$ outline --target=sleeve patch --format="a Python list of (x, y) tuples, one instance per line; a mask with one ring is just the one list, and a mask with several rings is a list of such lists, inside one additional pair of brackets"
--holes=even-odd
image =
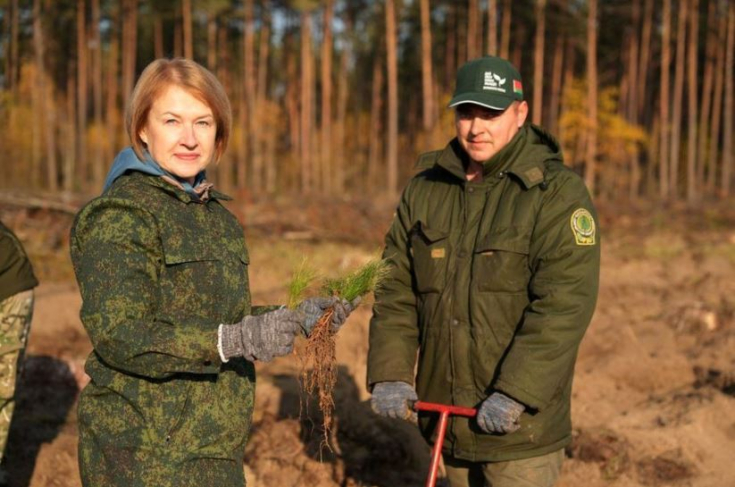
[(596, 241), (596, 225), (593, 217), (589, 211), (583, 208), (578, 208), (572, 215), (570, 220), (571, 228), (575, 238), (576, 244), (580, 246), (588, 246), (595, 245)]

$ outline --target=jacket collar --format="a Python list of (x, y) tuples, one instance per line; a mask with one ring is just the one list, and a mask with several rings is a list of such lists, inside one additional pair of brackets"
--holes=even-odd
[[(151, 175), (144, 175), (143, 177), (145, 182), (150, 185), (160, 189), (170, 195), (185, 203), (192, 203), (190, 202), (202, 203), (201, 201), (197, 201), (186, 191), (168, 182), (164, 179), (160, 177)], [(209, 200), (231, 201), (233, 198), (212, 188), (209, 191)]]
[[(502, 178), (507, 174), (512, 174), (521, 182), (526, 190), (544, 182), (545, 160), (561, 158), (558, 144), (553, 137), (538, 127), (531, 125), (525, 125), (510, 142), (491, 158), (483, 163), (483, 175), (485, 179), (496, 177)], [(434, 163), (462, 181), (466, 181), (466, 174), (465, 169), (469, 161), (467, 154), (461, 146), (457, 138), (453, 138), (449, 143), (434, 159)], [(420, 160), (420, 166), (426, 166), (429, 161)]]

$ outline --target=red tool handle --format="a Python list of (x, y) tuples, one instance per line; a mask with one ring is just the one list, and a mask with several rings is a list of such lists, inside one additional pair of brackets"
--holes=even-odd
[(421, 411), (439, 412), (440, 416), (436, 438), (432, 453), (432, 461), (430, 470), (425, 487), (435, 487), (439, 464), (441, 457), (441, 453), (449, 415), (451, 414), (469, 417), (474, 417), (477, 413), (476, 409), (464, 407), (416, 401), (413, 406), (414, 410)]

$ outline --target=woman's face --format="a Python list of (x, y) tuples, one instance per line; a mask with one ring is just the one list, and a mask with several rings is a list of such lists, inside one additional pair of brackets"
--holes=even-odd
[(172, 174), (193, 183), (195, 176), (207, 166), (213, 158), (215, 146), (216, 126), (212, 111), (210, 107), (179, 86), (170, 85), (153, 103), (149, 112), (146, 124), (139, 134), (141, 139), (145, 143), (152, 158), (163, 168)]

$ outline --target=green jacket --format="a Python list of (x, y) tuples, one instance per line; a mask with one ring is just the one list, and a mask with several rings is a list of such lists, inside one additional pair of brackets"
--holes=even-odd
[(0, 302), (20, 292), (29, 290), (37, 286), (38, 282), (35, 276), (30, 262), (20, 242), (10, 229), (0, 222)]
[[(418, 164), (424, 170), (410, 181), (404, 192), (386, 239), (385, 257), (393, 264), (392, 274), (377, 295), (371, 324), (368, 369), (368, 386), (383, 381), (415, 382), (419, 400), (477, 408), (492, 391), (501, 391), (527, 406), (518, 431), (507, 435), (484, 434), (473, 419), (452, 418), (443, 445), (444, 452), (469, 461), (505, 461), (535, 456), (558, 450), (571, 441), (570, 399), (574, 366), (579, 344), (592, 316), (598, 291), (600, 250), (594, 208), (582, 179), (563, 165), (559, 146), (551, 136), (535, 126), (526, 126), (497, 154), (484, 164), (483, 182), (466, 182), (464, 152), (455, 139), (443, 150), (422, 155)], [(431, 441), (438, 416), (421, 413), (418, 422), (424, 436)]]
[(85, 486), (198, 486), (205, 485), (240, 486), (244, 484), (242, 461), (253, 408), (255, 376), (253, 364), (238, 358), (222, 364), (217, 349), (218, 324), (237, 322), (251, 312), (248, 278), (248, 254), (240, 224), (218, 201), (227, 198), (212, 190), (212, 199), (203, 204), (192, 201), (190, 195), (157, 177), (134, 172), (119, 178), (105, 194), (87, 204), (77, 215), (71, 235), (71, 255), (83, 300), (81, 318), (94, 347), (85, 368), (92, 381), (82, 392), (78, 411), (80, 435), (80, 470)]

